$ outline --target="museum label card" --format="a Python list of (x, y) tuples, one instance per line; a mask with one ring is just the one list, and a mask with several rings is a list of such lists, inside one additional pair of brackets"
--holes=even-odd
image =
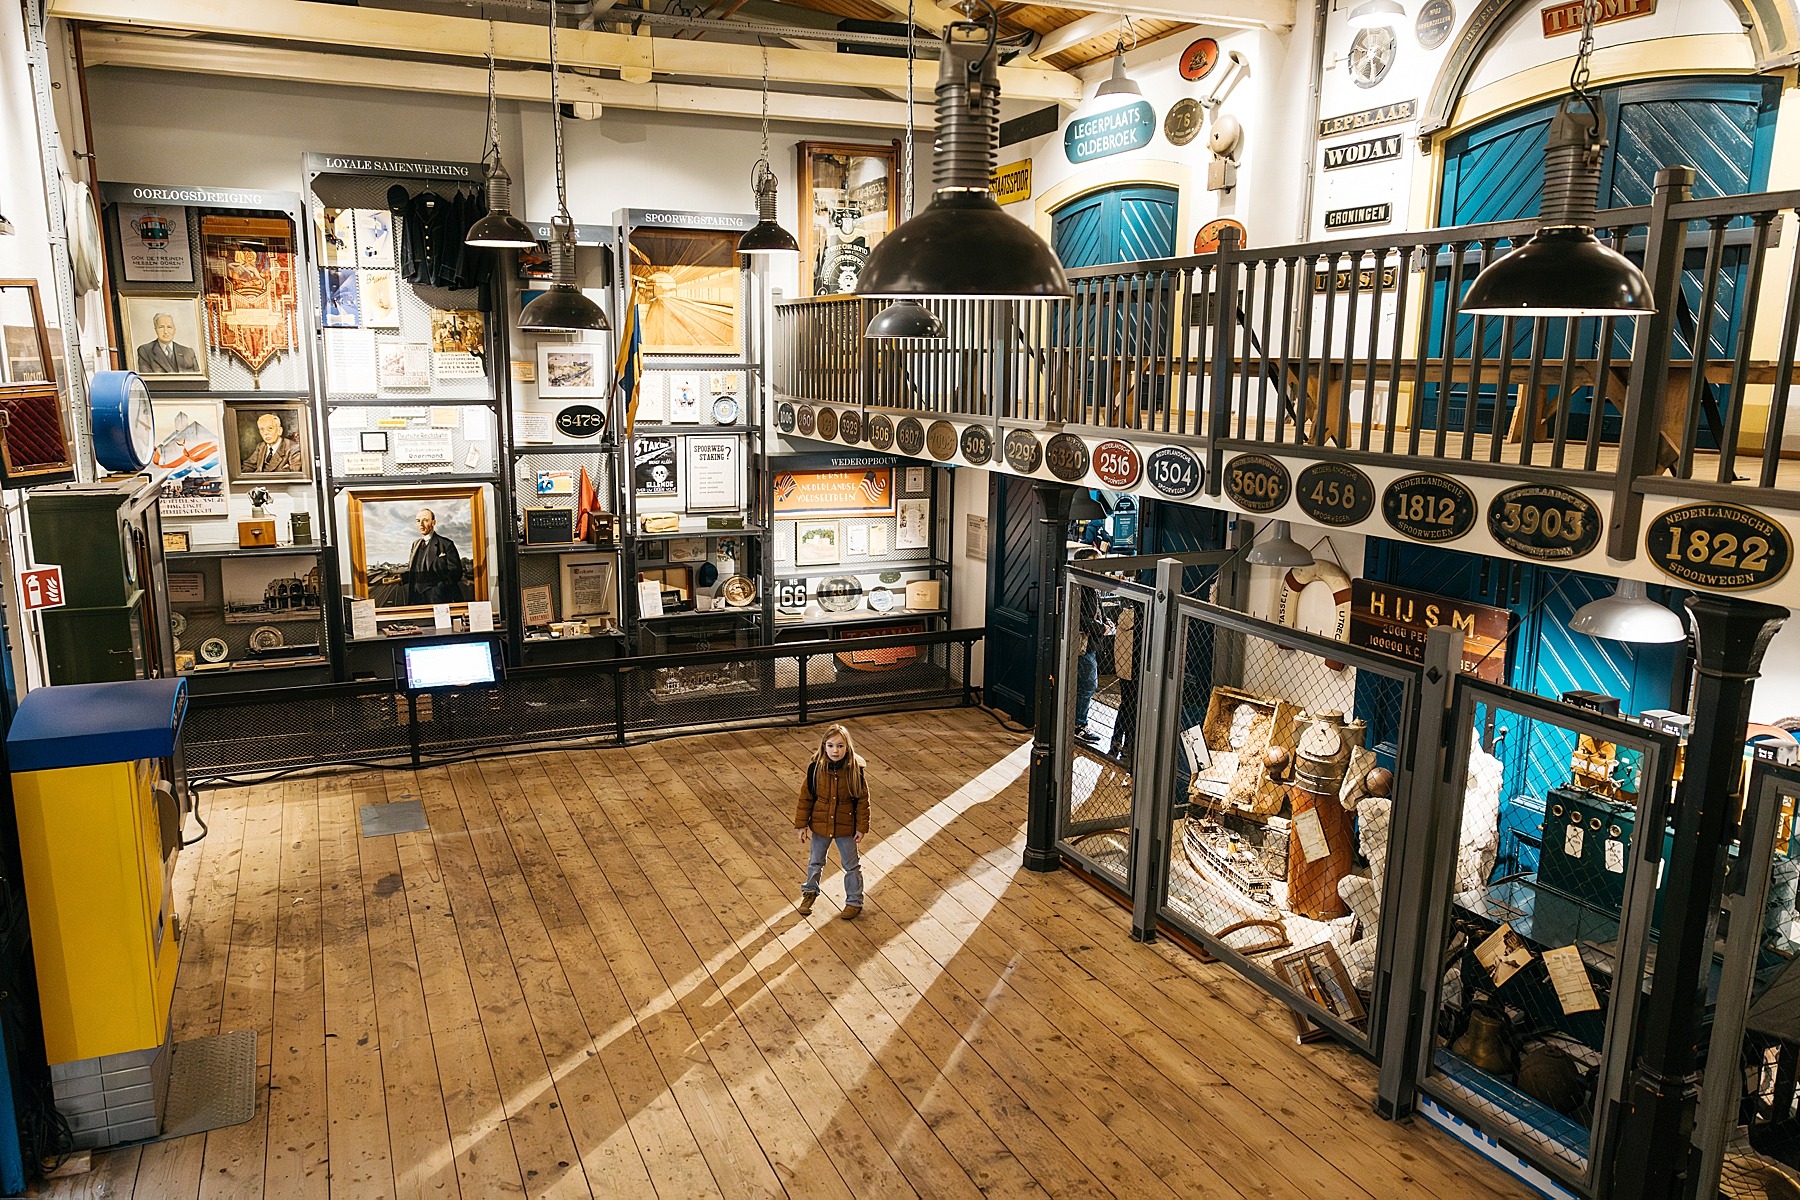
[(1331, 852), (1328, 839), (1316, 809), (1310, 808), (1294, 816), (1292, 827), (1299, 842), (1303, 857), (1308, 864), (1328, 858)]
[(353, 639), (375, 638), (378, 634), (376, 603), (373, 599), (352, 599), (350, 603), (352, 634)]
[(470, 632), (489, 632), (493, 630), (493, 607), (491, 601), (469, 601), (467, 607)]
[(1600, 1005), (1577, 946), (1569, 945), (1544, 950), (1542, 957), (1560, 1005), (1565, 1014), (1599, 1010)]

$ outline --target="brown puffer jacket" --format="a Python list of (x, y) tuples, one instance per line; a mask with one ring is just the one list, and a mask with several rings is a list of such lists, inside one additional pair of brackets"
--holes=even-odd
[(869, 826), (869, 803), (865, 775), (865, 761), (858, 755), (853, 761), (836, 767), (817, 768), (810, 765), (798, 799), (794, 824), (796, 828), (809, 828), (816, 834), (839, 837), (868, 832)]

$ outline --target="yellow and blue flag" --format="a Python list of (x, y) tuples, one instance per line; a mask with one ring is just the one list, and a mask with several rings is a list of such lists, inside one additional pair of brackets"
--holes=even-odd
[(618, 356), (615, 365), (615, 386), (619, 392), (624, 415), (625, 437), (631, 438), (639, 402), (643, 369), (641, 328), (637, 303), (628, 304), (623, 327), (618, 338)]

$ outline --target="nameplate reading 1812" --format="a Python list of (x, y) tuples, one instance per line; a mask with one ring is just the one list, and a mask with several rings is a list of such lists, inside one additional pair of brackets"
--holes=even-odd
[(1390, 526), (1409, 537), (1426, 542), (1449, 542), (1465, 536), (1473, 527), (1476, 515), (1474, 496), (1468, 488), (1453, 478), (1433, 473), (1418, 473), (1400, 478), (1389, 484), (1383, 494), (1383, 515)]
[(1756, 510), (1725, 503), (1700, 503), (1661, 513), (1649, 522), (1646, 534), (1647, 557), (1659, 570), (1686, 583), (1716, 591), (1744, 591), (1771, 585), (1783, 577), (1793, 561), (1790, 537), (1782, 527)]
[(1285, 505), (1291, 493), (1291, 480), (1285, 465), (1268, 456), (1259, 454), (1243, 454), (1232, 459), (1224, 468), (1224, 491), (1227, 497), (1246, 511), (1262, 513), (1274, 511)]
[(1597, 505), (1585, 495), (1555, 486), (1522, 485), (1503, 490), (1488, 504), (1487, 523), (1490, 535), (1502, 546), (1526, 557), (1544, 561), (1561, 561), (1583, 556), (1595, 548), (1601, 536), (1602, 524)]
[(1310, 466), (1301, 472), (1297, 482), (1297, 502), (1306, 515), (1319, 524), (1332, 527), (1345, 527), (1366, 520), (1372, 512), (1375, 498), (1374, 485), (1367, 475), (1355, 467), (1339, 463), (1320, 462)]

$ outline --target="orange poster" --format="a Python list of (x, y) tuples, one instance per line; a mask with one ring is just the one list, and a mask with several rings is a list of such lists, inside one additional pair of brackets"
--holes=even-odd
[(774, 481), (774, 514), (778, 517), (811, 516), (850, 516), (891, 514), (894, 510), (892, 468), (868, 468), (864, 469), (777, 472)]

